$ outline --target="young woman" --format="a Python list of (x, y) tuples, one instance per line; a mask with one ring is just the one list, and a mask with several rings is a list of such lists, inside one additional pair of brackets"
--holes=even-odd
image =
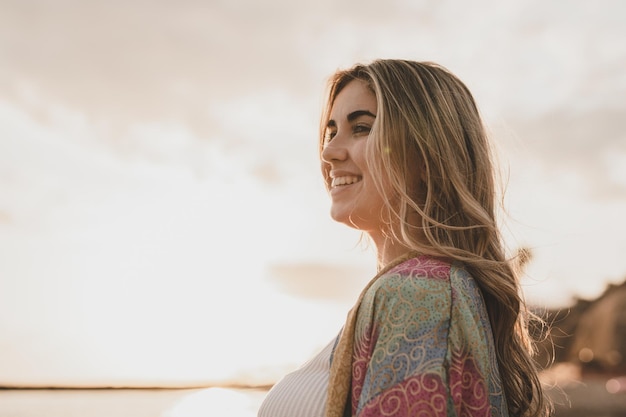
[(367, 233), (376, 248), (379, 271), (362, 292), (338, 337), (312, 360), (277, 383), (268, 394), (259, 411), (259, 417), (428, 416), (542, 416), (550, 414), (531, 355), (533, 350), (526, 323), (527, 315), (515, 271), (505, 255), (496, 219), (496, 187), (489, 143), (473, 97), (464, 84), (451, 73), (437, 64), (400, 60), (379, 60), (336, 73), (331, 79), (328, 99), (322, 122), (320, 145), (322, 170), (331, 199), (331, 218)]

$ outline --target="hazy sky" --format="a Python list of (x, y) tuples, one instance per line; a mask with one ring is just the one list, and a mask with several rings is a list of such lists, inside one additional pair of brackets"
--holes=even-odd
[(523, 288), (532, 304), (562, 307), (574, 297), (594, 297), (608, 284), (626, 277), (626, 2), (614, 1), (354, 1), (126, 1), (0, 0), (0, 384), (20, 385), (165, 384), (216, 381), (268, 382), (305, 359), (337, 333), (360, 288), (374, 274), (374, 252), (358, 243), (359, 234), (331, 221), (316, 154), (316, 132), (326, 78), (336, 69), (376, 58), (396, 57), (441, 62), (463, 79), (474, 93), (500, 153), (507, 184), (505, 231), (510, 249), (526, 245), (535, 252)]

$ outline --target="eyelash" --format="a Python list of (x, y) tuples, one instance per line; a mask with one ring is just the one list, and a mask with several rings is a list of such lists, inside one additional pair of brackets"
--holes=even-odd
[[(354, 135), (361, 134), (368, 134), (371, 130), (371, 126), (362, 124), (357, 124), (353, 127), (352, 131)], [(333, 139), (337, 132), (335, 131), (331, 131), (333, 132), (327, 132), (324, 139), (325, 143), (328, 143)]]
[(368, 134), (371, 130), (371, 127), (368, 125), (359, 124), (355, 125), (353, 129), (353, 133), (362, 133), (367, 132)]

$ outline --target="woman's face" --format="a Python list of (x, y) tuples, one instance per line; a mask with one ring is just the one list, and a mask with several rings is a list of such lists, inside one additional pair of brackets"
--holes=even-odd
[(331, 217), (337, 221), (366, 232), (375, 240), (382, 235), (384, 225), (381, 217), (384, 201), (374, 184), (366, 163), (366, 144), (377, 114), (377, 99), (364, 81), (355, 80), (348, 83), (336, 96), (326, 128), (326, 140), (321, 156), (324, 163), (328, 165), (330, 179)]

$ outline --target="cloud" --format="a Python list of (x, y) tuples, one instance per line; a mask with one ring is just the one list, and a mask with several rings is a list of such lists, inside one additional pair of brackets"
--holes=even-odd
[[(522, 240), (535, 250), (530, 277), (542, 283), (529, 292), (540, 298), (548, 289), (552, 300), (577, 292), (594, 291), (608, 279), (623, 275), (623, 187), (625, 60), (623, 2), (434, 2), (275, 2), (186, 0), (178, 2), (4, 1), (0, 15), (0, 52), (4, 58), (0, 74), (0, 280), (3, 285), (0, 320), (3, 350), (14, 354), (4, 357), (3, 375), (30, 382), (45, 376), (75, 382), (85, 378), (192, 378), (233, 376), (232, 366), (219, 355), (240, 354), (240, 367), (297, 363), (340, 327), (353, 293), (373, 268), (374, 255), (353, 250), (359, 234), (326, 218), (328, 200), (319, 177), (316, 134), (324, 79), (337, 68), (378, 57), (400, 57), (441, 61), (468, 83), (490, 124), (505, 131), (503, 145), (511, 162), (511, 204)], [(250, 340), (263, 341), (254, 355), (248, 353)], [(67, 368), (67, 354), (72, 355), (74, 368)], [(283, 334), (298, 335), (292, 340), (283, 340)]]
[(548, 113), (537, 119), (511, 122), (510, 129), (515, 134), (510, 136), (503, 134), (498, 137), (509, 142), (508, 147), (522, 152), (516, 156), (511, 156), (517, 159), (517, 169), (523, 170), (523, 158), (529, 159), (545, 165), (547, 175), (553, 175), (562, 172), (572, 171), (579, 174), (581, 183), (586, 187), (586, 194), (590, 197), (603, 200), (612, 199), (626, 200), (626, 186), (613, 174), (614, 170), (611, 165), (617, 156), (626, 152), (626, 121), (624, 117), (626, 106), (622, 109), (597, 108), (579, 112), (563, 110)]
[(269, 265), (268, 274), (270, 281), (276, 283), (281, 291), (301, 298), (322, 301), (337, 301), (347, 305), (355, 302), (361, 289), (367, 284), (369, 278), (373, 277), (372, 272), (363, 266), (329, 265), (310, 263), (289, 263)]
[(217, 3), (190, 1), (173, 3), (161, 2), (147, 4), (135, 1), (111, 3), (63, 1), (52, 4), (42, 1), (28, 4), (14, 3), (4, 8), (1, 22), (5, 34), (0, 46), (6, 57), (1, 92), (18, 100), (19, 92), (15, 89), (21, 84), (31, 85), (43, 95), (68, 107), (81, 108), (92, 118), (115, 124), (175, 117), (200, 129), (210, 126), (211, 118), (203, 109), (224, 98), (244, 93), (262, 85), (278, 84), (291, 86), (303, 79), (295, 74), (306, 74), (306, 67), (294, 57), (292, 37), (284, 35), (298, 29), (287, 19), (274, 26), (262, 17), (265, 12), (276, 21), (280, 17), (263, 9), (252, 14), (249, 7), (237, 10)]

